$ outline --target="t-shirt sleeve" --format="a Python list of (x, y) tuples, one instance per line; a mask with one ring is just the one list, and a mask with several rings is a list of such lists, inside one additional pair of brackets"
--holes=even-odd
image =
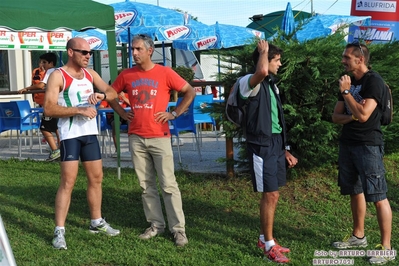
[(50, 75), (52, 75), (50, 74), (54, 72), (56, 68), (51, 68), (52, 69), (48, 69), (46, 72), (44, 77), (41, 82), (42, 82), (46, 84), (47, 84), (47, 80), (48, 81)]
[(165, 71), (167, 71), (168, 72), (166, 76), (167, 77), (168, 87), (176, 91), (181, 91), (181, 90), (187, 83), (187, 81), (182, 78), (182, 77), (169, 67), (165, 67)]
[(112, 83), (111, 87), (113, 87), (118, 94), (123, 90), (125, 85), (124, 78), (123, 71), (122, 73), (118, 75), (114, 82)]
[(380, 104), (382, 100), (382, 93), (385, 87), (384, 81), (380, 78), (376, 76), (372, 76), (366, 82), (362, 97), (365, 98), (369, 98), (374, 99)]
[(240, 97), (244, 99), (246, 99), (251, 96), (252, 96), (251, 93), (256, 89), (258, 90), (260, 86), (260, 84), (258, 84), (255, 88), (251, 88), (249, 83), (250, 79), (252, 76), (252, 74), (247, 74), (240, 79), (239, 84)]

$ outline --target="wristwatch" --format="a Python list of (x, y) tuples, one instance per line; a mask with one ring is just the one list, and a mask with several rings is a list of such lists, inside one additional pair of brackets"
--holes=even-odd
[(171, 113), (174, 117), (175, 120), (177, 117), (177, 113), (174, 111), (171, 112)]
[(350, 93), (349, 90), (344, 90), (344, 91), (340, 93), (343, 95), (348, 95)]

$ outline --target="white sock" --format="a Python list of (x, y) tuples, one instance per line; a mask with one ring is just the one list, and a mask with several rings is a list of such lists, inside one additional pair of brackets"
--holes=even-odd
[(63, 226), (56, 226), (54, 232), (55, 233), (57, 231), (64, 230), (65, 233), (65, 227)]
[(262, 240), (260, 241), (264, 243), (265, 241), (264, 236), (262, 233), (260, 236), (259, 234), (259, 239)]
[(99, 219), (92, 219), (91, 221), (91, 225), (94, 227), (98, 226), (102, 220), (102, 218), (97, 218)]
[(273, 240), (265, 241), (265, 250), (268, 251), (272, 248), (270, 247), (273, 247), (275, 244), (274, 240), (272, 239)]

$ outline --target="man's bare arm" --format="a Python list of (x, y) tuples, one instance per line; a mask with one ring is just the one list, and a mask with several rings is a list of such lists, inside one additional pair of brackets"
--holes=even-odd
[(60, 71), (54, 71), (50, 76), (48, 80), (46, 91), (44, 99), (44, 114), (47, 116), (59, 118), (67, 117), (71, 117), (77, 115), (81, 115), (86, 117), (93, 118), (97, 116), (97, 112), (94, 108), (88, 107), (70, 107), (62, 106), (58, 105), (58, 96), (61, 91), (63, 87), (63, 79)]

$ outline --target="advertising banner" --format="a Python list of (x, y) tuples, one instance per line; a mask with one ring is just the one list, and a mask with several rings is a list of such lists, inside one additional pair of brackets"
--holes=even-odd
[(399, 39), (399, 13), (397, 9), (398, 0), (352, 0), (351, 11), (351, 15), (358, 16), (371, 16), (371, 26), (354, 25), (350, 27), (350, 34), (347, 41), (351, 42), (357, 40), (361, 40), (367, 43), (383, 43), (393, 41)]
[(22, 31), (12, 31), (7, 28), (0, 27), (0, 49), (9, 50), (19, 49), (24, 50), (41, 50), (64, 51), (68, 40), (74, 37), (81, 37), (87, 40), (92, 50), (107, 50), (108, 48), (106, 38), (106, 32), (98, 30), (89, 30), (81, 32), (61, 30), (46, 32), (48, 31), (42, 31), (35, 29), (30, 29)]

